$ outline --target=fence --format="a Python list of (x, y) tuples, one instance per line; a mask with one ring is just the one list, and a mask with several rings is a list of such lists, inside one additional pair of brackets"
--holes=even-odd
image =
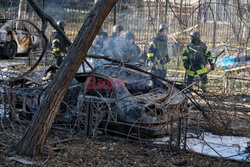
[[(187, 34), (192, 30), (199, 30), (201, 33), (201, 38), (209, 44), (215, 46), (221, 44), (222, 42), (234, 46), (238, 46), (238, 41), (245, 44), (240, 46), (246, 47), (247, 44), (245, 40), (249, 37), (249, 29), (247, 28), (249, 25), (249, 8), (247, 2), (242, 1), (242, 10), (239, 11), (239, 7), (236, 2), (220, 1), (220, 0), (208, 2), (205, 0), (196, 1), (192, 0), (187, 0), (176, 4), (175, 1), (165, 1), (161, 0), (155, 1), (150, 1), (119, 0), (118, 2), (106, 19), (103, 25), (103, 29), (111, 36), (113, 24), (121, 24), (126, 31), (131, 31), (135, 32), (138, 44), (143, 48), (147, 46), (149, 42), (157, 32), (157, 27), (162, 23), (168, 24), (169, 30), (169, 34), (174, 34), (173, 37), (179, 39), (184, 44), (189, 41)], [(69, 38), (73, 40), (92, 7), (94, 4), (94, 0), (89, 0), (85, 1), (79, 0), (73, 1), (67, 0), (59, 1), (43, 0), (43, 1), (36, 2), (49, 14), (57, 21), (60, 20), (64, 20), (67, 24), (66, 32)], [(20, 17), (20, 12), (18, 15), (19, 1), (12, 1), (2, 0), (0, 7), (0, 16), (11, 19)], [(25, 0), (22, 0), (24, 6), (22, 9), (25, 13), (22, 18), (40, 22), (40, 20)], [(188, 31), (183, 33), (183, 29), (192, 28)], [(47, 32), (54, 31), (50, 27)], [(174, 42), (171, 38), (168, 42), (172, 43)], [(239, 41), (232, 40), (232, 38), (236, 39)]]
[[(222, 94), (231, 95), (240, 95), (238, 94), (250, 95), (250, 79), (243, 77), (242, 78), (238, 77), (232, 77), (231, 75), (227, 74), (223, 76), (208, 75), (208, 91), (214, 94), (219, 95), (224, 95)], [(180, 82), (184, 82), (184, 79), (185, 71), (177, 70), (168, 70), (168, 78), (171, 80)], [(199, 87), (201, 87), (200, 83), (195, 84), (200, 86)], [(197, 82), (199, 79), (200, 78), (197, 78)], [(195, 88), (196, 90), (197, 88), (197, 87)]]

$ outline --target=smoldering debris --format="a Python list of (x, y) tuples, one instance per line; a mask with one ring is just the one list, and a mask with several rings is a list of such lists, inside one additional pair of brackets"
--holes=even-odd
[[(209, 131), (220, 135), (225, 134), (244, 135), (242, 128), (245, 122), (248, 113), (229, 113), (224, 110), (226, 103), (221, 103), (223, 98), (219, 99), (214, 96), (203, 98), (196, 96), (188, 100), (180, 86), (175, 87), (174, 82), (167, 82), (158, 78), (153, 77), (149, 74), (139, 70), (134, 65), (116, 63), (99, 66), (90, 72), (77, 73), (74, 80), (71, 84), (61, 105), (60, 110), (55, 120), (52, 128), (58, 129), (62, 126), (70, 127), (63, 130), (70, 132), (68, 135), (72, 135), (80, 133), (93, 138), (104, 136), (112, 138), (117, 137), (123, 139), (148, 143), (152, 143), (156, 138), (163, 137), (168, 139), (163, 143), (173, 150), (177, 150), (187, 148), (190, 130), (202, 132)], [(51, 80), (50, 71), (51, 67), (46, 67), (39, 70), (35, 71), (24, 77), (25, 81), (12, 82), (11, 88), (5, 81), (5, 88), (2, 92), (3, 104), (3, 108), (7, 117), (12, 117), (12, 120), (20, 124), (25, 125), (29, 124), (43, 98), (43, 91)], [(187, 101), (194, 100), (201, 107), (195, 106)], [(206, 119), (200, 110), (206, 111), (207, 118)], [(230, 105), (238, 111), (239, 108), (232, 103)], [(207, 103), (218, 108), (206, 106)], [(110, 59), (115, 63), (117, 60)], [(1, 72), (5, 75), (6, 70)], [(244, 131), (248, 132), (247, 126)], [(236, 123), (241, 121), (242, 125)], [(6, 99), (12, 99), (10, 102)], [(224, 129), (222, 133), (221, 129)]]
[[(129, 136), (135, 139), (146, 137), (150, 137), (169, 134), (168, 130), (170, 126), (169, 122), (171, 117), (170, 113), (177, 114), (171, 119), (173, 125), (177, 118), (178, 114), (180, 118), (186, 112), (185, 109), (187, 104), (184, 95), (181, 96), (178, 102), (172, 102), (171, 98), (175, 96), (177, 89), (161, 82), (160, 80), (154, 79), (149, 83), (142, 82), (143, 78), (151, 78), (150, 76), (128, 68), (122, 68), (117, 76), (123, 77), (120, 79), (113, 76), (112, 71), (117, 71), (120, 67), (116, 65), (110, 65), (97, 68), (91, 73), (76, 74), (76, 80), (73, 81), (61, 105), (60, 113), (57, 118), (56, 122), (71, 124), (76, 124), (78, 119), (78, 126), (84, 126), (84, 134), (95, 137), (97, 132), (100, 131), (118, 134), (125, 136)], [(24, 110), (19, 118), (27, 118), (24, 113), (34, 114), (38, 105), (43, 99), (42, 91), (45, 86), (39, 86), (27, 88), (17, 88), (17, 86), (8, 92), (14, 101), (19, 103), (14, 104), (14, 108), (19, 111)], [(92, 82), (97, 84), (96, 87), (91, 88), (88, 84), (92, 84)], [(113, 127), (123, 126), (122, 132), (117, 128), (113, 129)], [(37, 72), (41, 74), (45, 74), (44, 69)], [(148, 84), (153, 84), (146, 89), (142, 89)], [(30, 82), (37, 83), (36, 79), (35, 81), (30, 78)], [(105, 87), (105, 83), (110, 86), (109, 88)], [(86, 115), (90, 115), (93, 115), (87, 119)], [(92, 105), (91, 109), (87, 107)], [(106, 73), (110, 70), (110, 74)], [(170, 127), (174, 129), (175, 126)], [(91, 128), (93, 126), (96, 128)]]

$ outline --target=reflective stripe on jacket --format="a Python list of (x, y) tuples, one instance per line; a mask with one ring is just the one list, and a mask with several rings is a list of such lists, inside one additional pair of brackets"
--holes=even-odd
[(211, 57), (211, 53), (207, 47), (203, 42), (199, 42), (201, 43), (197, 45), (189, 44), (185, 50), (183, 54), (183, 63), (185, 68), (188, 69), (189, 66), (195, 66), (206, 65), (208, 61), (212, 66), (213, 62), (213, 58)]
[(148, 52), (147, 50), (147, 55), (148, 61), (151, 61), (154, 67), (154, 68), (159, 69), (166, 69), (167, 65), (167, 63), (169, 60), (168, 54), (167, 41), (167, 36), (162, 36), (164, 35), (157, 34), (157, 35), (149, 45)]
[(52, 51), (53, 55), (56, 56), (63, 56), (61, 57), (65, 56), (67, 50), (67, 46), (66, 42), (61, 36), (58, 32), (53, 32), (51, 35)]

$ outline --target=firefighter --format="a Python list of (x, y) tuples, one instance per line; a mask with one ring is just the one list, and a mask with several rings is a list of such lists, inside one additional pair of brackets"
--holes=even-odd
[(90, 54), (99, 55), (103, 54), (102, 53), (103, 46), (105, 41), (106, 41), (108, 34), (106, 32), (105, 33), (101, 27), (96, 37), (93, 42), (91, 47), (89, 51)]
[(122, 26), (120, 25), (115, 25), (113, 28), (113, 32), (111, 37), (109, 37), (109, 39), (105, 42), (102, 52), (103, 55), (106, 56), (116, 59), (120, 59), (121, 55), (120, 56), (119, 47), (118, 49), (119, 42), (124, 40), (123, 33), (124, 35), (124, 30)]
[(164, 78), (166, 78), (167, 70), (166, 64), (170, 61), (168, 53), (167, 38), (167, 27), (163, 24), (162, 23), (159, 27), (159, 30), (157, 34), (153, 39), (149, 46), (149, 48), (147, 52), (147, 63), (150, 68), (151, 73), (152, 73), (157, 76)]
[[(60, 32), (54, 32), (51, 34), (51, 38), (50, 38), (52, 46), (52, 53), (56, 60), (56, 65), (59, 66), (60, 66), (64, 58), (67, 51), (67, 44), (65, 40), (63, 38), (59, 33)], [(57, 22), (57, 23), (62, 30), (64, 31), (65, 25), (66, 24), (62, 21), (61, 21)]]
[(113, 25), (113, 29), (112, 38), (115, 39), (121, 37), (124, 35), (124, 28), (120, 25), (115, 25), (114, 27)]
[(133, 32), (127, 31), (129, 32), (126, 32), (125, 36), (125, 40), (120, 42), (119, 46), (119, 50), (121, 54), (122, 58), (122, 61), (128, 63), (132, 63), (132, 64), (136, 63), (136, 59), (137, 60), (140, 53), (140, 49), (134, 42), (135, 38), (135, 34)]
[[(187, 85), (193, 84), (192, 83), (196, 74), (198, 74), (200, 77), (202, 82), (202, 86), (201, 87), (203, 91), (204, 95), (206, 95), (207, 79), (207, 70), (205, 67), (207, 64), (208, 62), (211, 66), (212, 71), (214, 69), (213, 58), (211, 57), (211, 53), (205, 43), (204, 43), (200, 40), (200, 36), (199, 32), (192, 32), (190, 33), (191, 39), (191, 44), (188, 44), (183, 54), (183, 63), (186, 70), (187, 80)], [(188, 87), (191, 88), (191, 87), (192, 86)]]
[[(92, 44), (92, 45), (89, 50), (89, 54), (100, 55), (102, 55), (102, 51), (104, 46), (105, 41), (106, 42), (108, 35), (106, 32), (105, 33), (101, 27), (100, 29)], [(95, 67), (99, 65), (104, 61), (100, 59), (90, 59), (91, 64), (94, 68)]]

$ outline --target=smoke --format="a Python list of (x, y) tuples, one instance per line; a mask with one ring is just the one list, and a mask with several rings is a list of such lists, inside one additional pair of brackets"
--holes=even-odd
[(63, 12), (64, 10), (64, 5), (62, 4), (55, 5), (55, 3), (54, 2), (50, 2), (50, 3), (45, 5), (45, 7), (44, 11), (52, 17), (56, 22), (62, 20), (66, 19), (65, 18), (65, 13)]
[[(125, 38), (125, 34), (122, 30), (122, 33), (119, 35), (116, 33), (109, 37), (107, 37), (107, 33), (103, 32), (99, 32), (99, 33), (96, 37), (89, 51), (90, 54), (101, 55), (102, 55), (118, 60), (122, 62), (134, 64), (136, 63), (139, 57), (140, 53), (140, 48), (135, 44), (134, 44), (133, 40)], [(93, 60), (94, 67), (95, 66), (101, 65), (102, 61)], [(132, 33), (130, 32), (126, 32), (130, 34)]]

